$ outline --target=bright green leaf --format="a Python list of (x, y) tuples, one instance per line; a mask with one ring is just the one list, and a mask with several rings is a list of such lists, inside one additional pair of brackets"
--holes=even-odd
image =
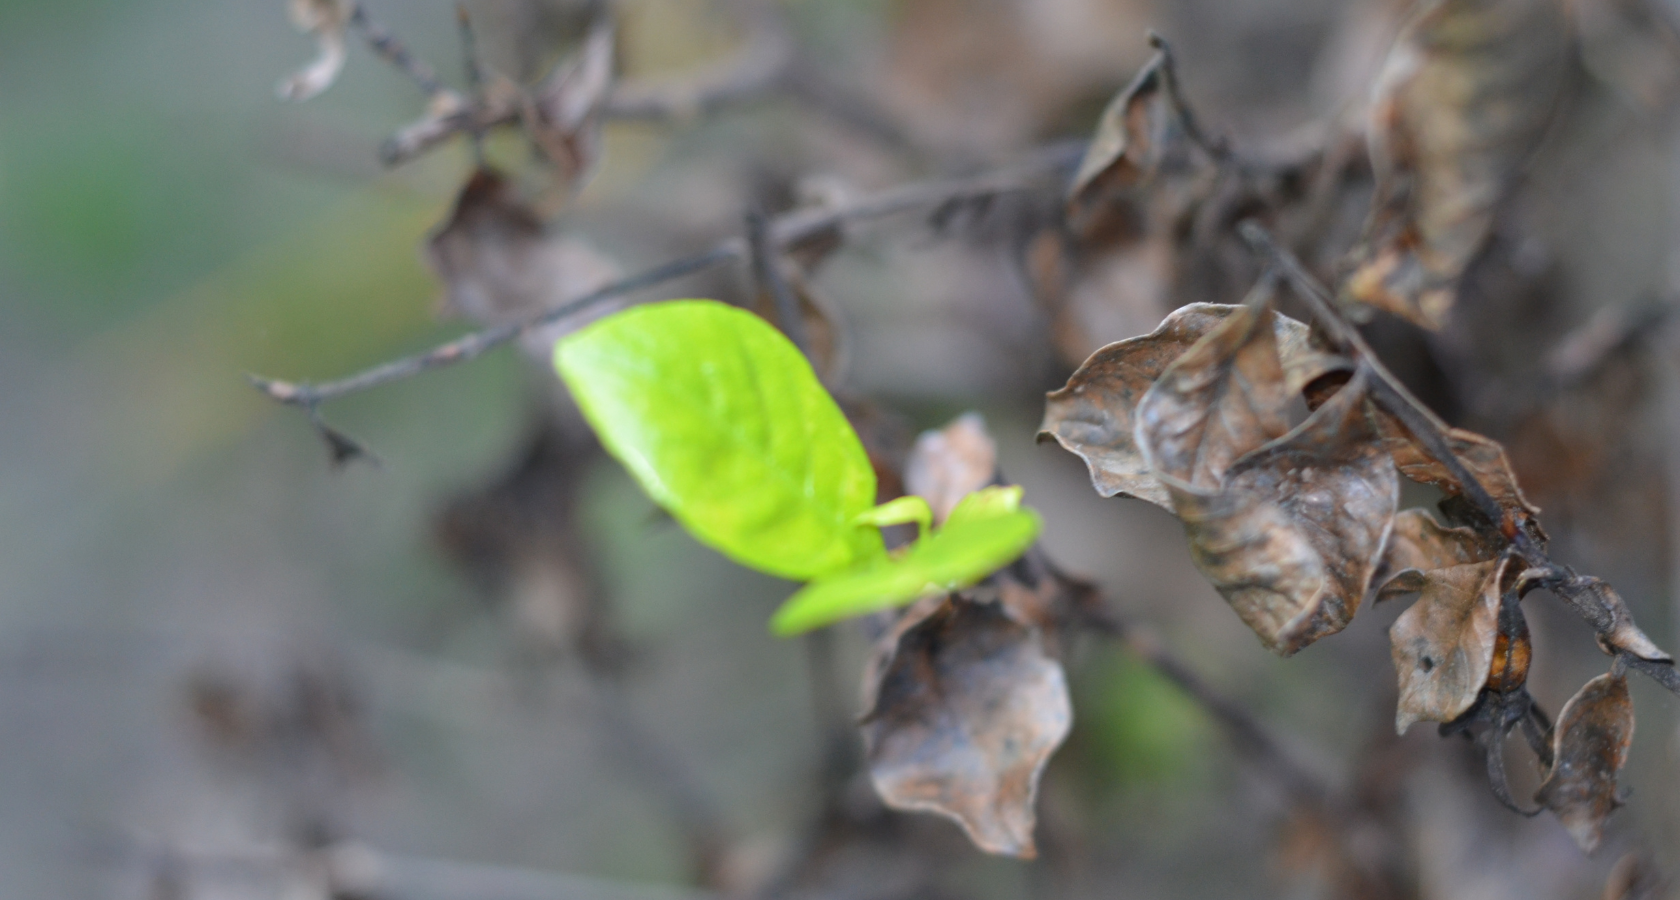
[(918, 526), (917, 537), (925, 535), (932, 525), (932, 510), (924, 498), (913, 494), (900, 497), (866, 511), (855, 518), (856, 523), (878, 527), (914, 523)]
[(1041, 527), (1040, 517), (1031, 509), (1017, 509), (989, 517), (979, 516), (953, 522), (913, 545), (900, 556), (877, 559), (812, 582), (789, 599), (771, 619), (772, 631), (783, 636), (805, 632), (850, 617), (906, 604), (922, 596), (943, 593), (969, 586), (1016, 559), (1034, 542)]
[(853, 522), (874, 504), (877, 479), (858, 437), (797, 348), (772, 326), (748, 312), (710, 300), (681, 300), (638, 306), (601, 320), (558, 342), (555, 366), (608, 451), (621, 461), (648, 493), (698, 539), (744, 565), (781, 577), (804, 580), (885, 556), (878, 530)]
[(1017, 485), (989, 487), (967, 494), (952, 509), (947, 517), (946, 528), (952, 524), (972, 520), (1000, 517), (1019, 509), (1024, 489)]

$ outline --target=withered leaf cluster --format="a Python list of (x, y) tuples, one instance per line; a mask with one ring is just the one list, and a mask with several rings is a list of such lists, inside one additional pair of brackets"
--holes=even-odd
[[(1555, 812), (1589, 851), (1614, 803), (1614, 783), (1633, 724), (1620, 674), (1589, 684), (1553, 729), (1525, 689), (1532, 649), (1520, 605), (1524, 593), (1545, 586), (1570, 599), (1598, 632), (1605, 652), (1661, 663), (1670, 661), (1633, 623), (1621, 598), (1601, 582), (1551, 568), (1529, 570), (1517, 545), (1543, 548), (1545, 540), (1497, 442), (1426, 419), (1435, 440), (1423, 441), (1373, 398), (1373, 381), (1391, 377), (1355, 355), (1333, 353), (1331, 340), (1274, 311), (1269, 273), (1241, 306), (1191, 305), (1170, 315), (1157, 331), (1101, 348), (1049, 397), (1041, 434), (1083, 458), (1098, 493), (1142, 498), (1175, 514), (1183, 524), (1193, 562), (1268, 648), (1286, 656), (1345, 627), (1365, 602), (1417, 594), (1389, 631), (1399, 686), (1397, 729), (1425, 720), (1474, 739), (1484, 754), (1495, 794), (1511, 808), (1530, 813), (1511, 798), (1503, 767), (1503, 739), (1520, 726), (1542, 765), (1552, 772), (1536, 801)], [(1397, 509), (1401, 477), (1441, 488), (1446, 525), (1423, 509)], [(1474, 488), (1505, 511), (1495, 521), (1464, 498)], [(1292, 404), (1309, 411), (1292, 425)]]

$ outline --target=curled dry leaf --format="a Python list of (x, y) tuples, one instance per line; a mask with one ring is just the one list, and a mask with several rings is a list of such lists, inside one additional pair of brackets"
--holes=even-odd
[(1292, 396), (1286, 386), (1273, 323), (1276, 315), (1268, 303), (1252, 303), (1235, 309), (1167, 367), (1138, 404), (1136, 436), (1148, 465), (1171, 492), (1175, 482), (1188, 490), (1216, 490), (1237, 458), (1283, 435), (1288, 430), (1287, 409)]
[(872, 780), (886, 804), (897, 809), (934, 812), (956, 820), (976, 845), (987, 852), (1026, 858), (1034, 856), (1035, 795), (1043, 767), (1071, 728), (1071, 704), (1062, 667), (1045, 651), (1040, 630), (1015, 619), (1005, 606), (954, 595), (912, 605), (883, 639), (864, 679), (865, 711), (862, 728)]
[(609, 95), (614, 82), (615, 30), (604, 18), (589, 33), (577, 55), (561, 65), (524, 97), (521, 112), (523, 124), (528, 134), (556, 166), (563, 184), (576, 185), (597, 160), (600, 146), (600, 111)]
[(1494, 657), (1504, 586), (1515, 575), (1509, 558), (1442, 567), (1425, 573), (1419, 599), (1396, 620), (1390, 631), (1392, 657), (1400, 683), (1395, 729), (1402, 734), (1416, 721), (1451, 722), (1468, 711), (1489, 679)]
[[(423, 251), (428, 262), (445, 287), (445, 310), (491, 327), (511, 322), (560, 306), (616, 280), (621, 274), (617, 266), (583, 242), (550, 232), (535, 212), (517, 197), (513, 185), (496, 171), (481, 168), (462, 188), (448, 222), (431, 234)], [(609, 301), (527, 333), (522, 339), (525, 349), (542, 360), (548, 360), (557, 339), (623, 306)]]
[(1377, 176), (1377, 194), (1343, 291), (1353, 299), (1395, 313), (1431, 330), (1444, 327), (1455, 299), (1458, 280), (1485, 243), (1497, 209), (1546, 131), (1569, 68), (1569, 27), (1558, 0), (1434, 0), (1425, 4), (1391, 51), (1377, 82), (1369, 127), (1372, 162)]
[(1235, 460), (1218, 489), (1204, 489), (1176, 479), (1168, 483), (1189, 539), (1192, 560), (1269, 649), (1286, 656), (1348, 625), (1369, 590), (1387, 541), (1398, 500), (1399, 482), (1391, 463), (1372, 442), (1366, 414), (1363, 377), (1357, 377), (1292, 432)]
[(1142, 223), (1126, 220), (1132, 192), (1151, 179), (1173, 145), (1182, 142), (1182, 134), (1174, 130), (1173, 112), (1164, 94), (1164, 56), (1157, 54), (1105, 108), (1081, 165), (1069, 186), (1066, 204), (1066, 218), (1076, 232), (1087, 238), (1102, 230), (1134, 230)]
[(1620, 802), (1616, 795), (1616, 775), (1625, 763), (1635, 724), (1632, 704), (1625, 677), (1612, 674), (1601, 675), (1586, 684), (1562, 709), (1554, 731), (1553, 767), (1536, 794), (1536, 801), (1554, 812), (1584, 852), (1592, 853), (1601, 841), (1603, 824)]
[(1397, 594), (1422, 591), (1427, 572), (1491, 560), (1496, 553), (1474, 529), (1464, 527), (1450, 528), (1440, 525), (1428, 511), (1421, 509), (1408, 509), (1397, 514), (1383, 562), (1372, 582), (1381, 600)]
[(318, 95), (331, 86), (341, 72), (347, 58), (346, 29), (354, 9), (351, 0), (291, 0), (288, 7), (289, 16), (295, 27), (315, 38), (318, 56), (307, 65), (278, 83), (277, 92), (281, 100), (302, 101)]
[[(1052, 439), (1087, 462), (1095, 490), (1103, 496), (1131, 495), (1172, 511), (1172, 501), (1162, 483), (1153, 475), (1134, 436), (1137, 407), (1147, 391), (1177, 358), (1244, 307), (1193, 303), (1172, 313), (1150, 334), (1111, 344), (1094, 353), (1070, 378), (1066, 386), (1047, 395), (1046, 415), (1038, 439)], [(1281, 362), (1282, 378), (1281, 392), (1292, 398), (1309, 382), (1330, 371), (1348, 366), (1346, 361), (1313, 347), (1306, 324), (1272, 313), (1275, 353)], [(1282, 434), (1281, 419), (1272, 426)]]
[(935, 523), (941, 523), (961, 499), (968, 494), (995, 483), (997, 476), (997, 448), (978, 413), (971, 412), (958, 417), (943, 429), (926, 431), (918, 437), (904, 465), (905, 490), (924, 498), (932, 508)]
[[(1453, 428), (1437, 422), (1438, 429), (1445, 434), (1453, 453), (1502, 508), (1526, 520), (1531, 528), (1539, 528), (1535, 519), (1541, 511), (1524, 496), (1502, 445), (1491, 439), (1465, 429)], [(1463, 495), (1464, 488), (1445, 465), (1430, 455), (1398, 420), (1385, 412), (1380, 412), (1376, 417), (1383, 441), (1398, 470), (1410, 480), (1435, 486), (1450, 496)]]

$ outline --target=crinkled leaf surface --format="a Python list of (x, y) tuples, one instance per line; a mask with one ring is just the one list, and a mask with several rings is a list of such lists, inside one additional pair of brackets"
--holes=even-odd
[(953, 520), (896, 556), (875, 558), (850, 569), (820, 578), (800, 590), (777, 611), (770, 624), (776, 633), (786, 635), (808, 631), (852, 616), (900, 606), (924, 596), (952, 591), (977, 583), (991, 573), (1013, 561), (1030, 547), (1041, 529), (1041, 520), (1033, 510), (983, 503), (983, 509)]
[(1569, 67), (1570, 29), (1558, 0), (1434, 0), (1423, 7), (1392, 50), (1379, 79), (1370, 119), (1371, 155), (1378, 182), (1373, 211), (1344, 290), (1355, 299), (1405, 317), (1427, 328), (1443, 328), (1455, 298), (1459, 278), (1484, 244), (1497, 209), (1546, 132)]
[(979, 414), (970, 412), (961, 416), (942, 429), (927, 431), (918, 437), (904, 465), (905, 486), (908, 492), (924, 497), (932, 509), (936, 520), (942, 522), (963, 498), (993, 483), (997, 474), (997, 449)]
[[(1367, 593), (1383, 553), (1397, 506), (1399, 483), (1391, 462), (1373, 442), (1364, 405), (1364, 376), (1357, 376), (1285, 436), (1245, 451), (1243, 442), (1258, 440), (1281, 419), (1281, 410), (1261, 408), (1276, 401), (1274, 389), (1257, 385), (1259, 378), (1279, 377), (1277, 370), (1248, 354), (1271, 343), (1261, 338), (1244, 346), (1231, 341), (1208, 344), (1227, 348), (1225, 357), (1186, 355), (1185, 360), (1213, 371), (1249, 368), (1239, 385), (1216, 390), (1190, 373), (1161, 381), (1144, 400), (1138, 433), (1153, 457), (1171, 460), (1175, 468), (1160, 470), (1189, 538), (1192, 560), (1268, 648), (1287, 656), (1348, 624)], [(1189, 441), (1199, 404), (1203, 416), (1221, 416), (1219, 428), (1200, 428), (1200, 441)], [(1167, 416), (1156, 417), (1157, 397), (1173, 391)], [(1187, 479), (1198, 474), (1216, 485), (1204, 487)], [(1221, 460), (1242, 453), (1220, 474)], [(1244, 416), (1259, 424), (1240, 424)]]
[(976, 845), (987, 852), (1029, 858), (1036, 854), (1032, 835), (1037, 784), (1046, 763), (1071, 728), (1072, 708), (1062, 666), (1045, 651), (1040, 630), (1013, 618), (1002, 604), (976, 602), (958, 595), (912, 607), (883, 639), (865, 679), (865, 714), (862, 727), (872, 779), (884, 801), (894, 808), (938, 813), (956, 820)]
[[(1040, 439), (1052, 438), (1087, 462), (1094, 488), (1103, 496), (1131, 495), (1172, 511), (1171, 497), (1152, 472), (1135, 437), (1137, 408), (1144, 395), (1169, 366), (1212, 330), (1243, 309), (1240, 305), (1190, 304), (1170, 314), (1152, 334), (1110, 344), (1089, 357), (1062, 388), (1049, 394)], [(1273, 313), (1274, 343), (1283, 374), (1283, 384), (1277, 392), (1285, 401), (1319, 376), (1346, 365), (1345, 361), (1312, 347), (1307, 325)], [(1275, 421), (1269, 427), (1282, 431)]]
[(782, 577), (805, 580), (884, 556), (879, 531), (853, 521), (874, 505), (876, 478), (859, 439), (798, 350), (768, 323), (744, 311), (709, 300), (684, 300), (639, 306), (602, 320), (562, 340), (555, 350), (555, 365), (607, 449), (626, 466), (647, 493), (701, 541), (743, 564)]
[(1563, 707), (1554, 730), (1553, 767), (1536, 794), (1536, 801), (1553, 811), (1584, 851), (1592, 853), (1600, 843), (1604, 822), (1619, 803), (1616, 794), (1616, 775), (1625, 763), (1634, 730), (1634, 713), (1625, 677), (1605, 673), (1589, 682)]
[(1490, 560), (1434, 569), (1425, 573), (1420, 598), (1397, 619), (1390, 630), (1391, 650), (1400, 685), (1395, 728), (1402, 734), (1416, 721), (1452, 722), (1469, 709), (1487, 681), (1493, 661), (1502, 593), (1502, 576), (1510, 567), (1507, 561)]

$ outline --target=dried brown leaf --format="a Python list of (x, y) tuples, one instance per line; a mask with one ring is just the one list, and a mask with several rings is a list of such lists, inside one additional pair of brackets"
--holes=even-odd
[(1062, 668), (1044, 649), (1041, 631), (1014, 618), (1003, 604), (978, 602), (955, 595), (908, 608), (879, 646), (865, 679), (865, 712), (862, 727), (872, 779), (886, 804), (897, 809), (935, 812), (957, 821), (975, 844), (986, 852), (1028, 858), (1036, 854), (1032, 835), (1037, 784), (1046, 763), (1071, 727), (1071, 705)]
[(1273, 322), (1276, 315), (1268, 304), (1248, 304), (1234, 310), (1167, 367), (1138, 404), (1136, 430), (1148, 465), (1164, 483), (1178, 482), (1191, 489), (1217, 489), (1234, 460), (1282, 435), (1288, 430), (1287, 409), (1292, 396), (1286, 386)]
[[(1521, 514), (1536, 528), (1534, 520), (1541, 511), (1524, 496), (1502, 445), (1491, 439), (1467, 430), (1447, 427), (1444, 423), (1437, 423), (1454, 454), (1490, 495), (1506, 510)], [(1437, 487), (1450, 496), (1464, 494), (1464, 488), (1448, 468), (1429, 454), (1399, 421), (1387, 413), (1378, 412), (1376, 420), (1383, 442), (1399, 471), (1410, 480)]]
[[(427, 261), (445, 287), (445, 311), (490, 326), (516, 321), (562, 305), (616, 280), (622, 274), (616, 265), (583, 242), (550, 231), (537, 214), (517, 197), (513, 185), (496, 171), (481, 168), (462, 188), (449, 220), (431, 234), (424, 248)], [(620, 303), (606, 302), (527, 333), (522, 342), (529, 352), (546, 362), (557, 339), (597, 318), (621, 308)]]
[(918, 438), (905, 463), (904, 476), (907, 491), (922, 497), (930, 504), (936, 524), (942, 522), (959, 501), (968, 494), (995, 483), (998, 465), (996, 444), (986, 430), (984, 421), (978, 413), (970, 412), (959, 417), (942, 429), (923, 432)]
[(1397, 515), (1382, 565), (1371, 583), (1377, 588), (1379, 601), (1397, 594), (1422, 591), (1426, 572), (1490, 560), (1496, 552), (1473, 528), (1450, 528), (1443, 526), (1425, 509), (1407, 509)]
[[(1266, 433), (1263, 427), (1231, 425), (1242, 415), (1259, 422), (1273, 415), (1253, 401), (1275, 393), (1252, 379), (1271, 367), (1259, 364), (1241, 382), (1243, 400), (1221, 406), (1219, 399), (1230, 391), (1210, 391), (1204, 379), (1165, 376), (1144, 400), (1139, 431), (1153, 458), (1159, 458), (1161, 428), (1179, 451), (1189, 450), (1195, 407), (1184, 401), (1200, 394), (1205, 415), (1220, 415), (1225, 423), (1218, 431), (1204, 428), (1199, 453), (1174, 452), (1175, 469), (1157, 469), (1184, 523), (1194, 562), (1268, 648), (1286, 656), (1346, 626), (1368, 593), (1386, 545), (1398, 501), (1399, 481), (1391, 463), (1373, 441), (1366, 407), (1364, 375), (1358, 375), (1292, 431), (1235, 459), (1214, 487), (1203, 487), (1183, 477), (1201, 469), (1219, 474), (1205, 463), (1226, 457), (1233, 447), (1206, 447), (1209, 435), (1230, 445)], [(1170, 416), (1157, 416), (1157, 401), (1172, 390)], [(1218, 360), (1186, 354), (1185, 361), (1219, 370)], [(1228, 348), (1238, 358), (1241, 346)]]
[(524, 97), (521, 110), (522, 120), (527, 133), (557, 167), (561, 183), (570, 186), (578, 184), (597, 160), (600, 149), (600, 112), (613, 87), (615, 58), (615, 30), (604, 18), (589, 32), (582, 46), (574, 56), (559, 66)]
[(1112, 101), (1103, 112), (1085, 156), (1069, 187), (1066, 204), (1066, 219), (1077, 233), (1087, 236), (1103, 230), (1126, 229), (1126, 219), (1127, 195), (1151, 179), (1162, 162), (1172, 140), (1173, 112), (1165, 96), (1163, 57), (1157, 54)]
[[(1106, 346), (1091, 356), (1070, 378), (1066, 386), (1047, 395), (1046, 415), (1038, 439), (1052, 439), (1087, 462), (1095, 491), (1104, 496), (1134, 496), (1172, 511), (1171, 497), (1151, 471), (1134, 437), (1137, 406), (1154, 382), (1195, 344), (1243, 307), (1193, 303), (1169, 315), (1153, 333)], [(1348, 363), (1311, 346), (1308, 326), (1274, 313), (1272, 345), (1281, 361), (1283, 392), (1293, 397), (1309, 382)]]
[(1469, 710), (1488, 680), (1494, 658), (1503, 583), (1511, 568), (1509, 559), (1468, 563), (1430, 570), (1424, 575), (1420, 598), (1396, 620), (1390, 631), (1392, 657), (1399, 680), (1396, 731), (1403, 734), (1415, 721), (1451, 722)]
[(1425, 4), (1391, 51), (1377, 84), (1369, 128), (1372, 163), (1377, 176), (1377, 192), (1362, 241), (1352, 254), (1353, 270), (1343, 287), (1347, 296), (1437, 330), (1444, 326), (1455, 299), (1458, 279), (1485, 243), (1497, 210), (1547, 130), (1568, 69), (1569, 27), (1558, 0), (1436, 0)]
[(354, 7), (349, 0), (291, 0), (288, 6), (289, 17), (297, 29), (312, 36), (317, 43), (317, 57), (307, 65), (281, 81), (277, 86), (277, 93), (282, 100), (303, 101), (318, 95), (331, 86), (341, 72), (347, 57), (346, 30)]
[(1592, 853), (1600, 843), (1604, 822), (1620, 803), (1616, 790), (1616, 775), (1625, 763), (1634, 730), (1634, 713), (1625, 677), (1607, 673), (1591, 680), (1563, 707), (1553, 733), (1554, 766), (1536, 794), (1536, 801), (1554, 812), (1584, 852)]

